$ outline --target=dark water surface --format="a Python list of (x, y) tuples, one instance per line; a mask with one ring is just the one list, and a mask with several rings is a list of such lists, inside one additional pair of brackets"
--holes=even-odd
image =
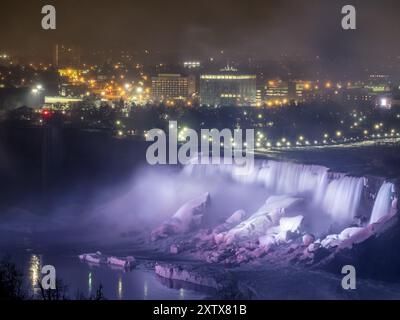
[(45, 265), (53, 265), (56, 269), (57, 275), (57, 279), (62, 281), (62, 284), (66, 286), (66, 294), (69, 299), (79, 299), (81, 295), (86, 298), (95, 296), (101, 284), (105, 298), (111, 300), (192, 300), (203, 299), (207, 297), (206, 293), (198, 292), (188, 289), (184, 286), (170, 285), (155, 274), (153, 270), (140, 267), (131, 271), (125, 271), (119, 268), (112, 268), (100, 265), (89, 265), (80, 261), (77, 256), (59, 253), (49, 254), (42, 254), (31, 252), (24, 252), (12, 257), (12, 261), (27, 275), (27, 281), (26, 286), (28, 295), (35, 299), (42, 298), (38, 284), (41, 268)]

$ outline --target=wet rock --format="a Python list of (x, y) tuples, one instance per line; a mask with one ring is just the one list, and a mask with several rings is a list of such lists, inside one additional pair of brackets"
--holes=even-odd
[(267, 254), (267, 250), (264, 248), (257, 248), (257, 249), (253, 251), (252, 256), (257, 259), (262, 257), (266, 255)]
[(253, 295), (252, 291), (248, 287), (238, 283), (234, 278), (231, 273), (225, 269), (206, 267), (208, 266), (184, 265), (163, 264), (157, 263), (155, 266), (155, 273), (159, 276), (167, 279), (183, 281), (197, 285), (215, 289), (219, 298), (224, 299), (251, 299)]
[(171, 219), (166, 222), (160, 227), (156, 229), (152, 232), (151, 237), (152, 241), (168, 237), (172, 235), (183, 234), (191, 230), (194, 230), (200, 227), (202, 223), (204, 214), (206, 213), (208, 208), (210, 204), (210, 195), (207, 193), (203, 195), (184, 204), (174, 215)]
[(344, 230), (339, 234), (328, 235), (325, 239), (323, 239), (321, 243), (323, 247), (327, 249), (340, 246), (342, 248), (346, 247), (350, 247), (354, 244), (360, 243), (364, 241), (370, 237), (373, 233), (372, 226), (367, 227), (363, 228), (358, 227), (348, 228)]
[(219, 283), (214, 276), (206, 273), (203, 274), (191, 266), (186, 266), (188, 267), (170, 265), (156, 264), (155, 269), (156, 274), (167, 279), (184, 281), (202, 286), (214, 288), (215, 289), (219, 289), (220, 287)]
[(170, 249), (170, 253), (172, 254), (176, 254), (180, 253), (180, 246), (175, 244), (174, 244), (172, 245), (171, 245)]
[(235, 241), (241, 241), (256, 238), (266, 233), (267, 230), (274, 225), (273, 219), (268, 215), (258, 215), (257, 217), (252, 217), (237, 226), (237, 227), (230, 229), (224, 237), (224, 242), (231, 243)]
[(214, 236), (214, 240), (216, 244), (220, 244), (223, 243), (224, 239), (224, 234), (220, 233), (215, 235)]
[(338, 235), (328, 235), (326, 238), (321, 241), (321, 245), (325, 248), (327, 248), (327, 249), (339, 246), (340, 242)]
[(236, 225), (243, 221), (243, 220), (246, 216), (246, 212), (242, 210), (238, 210), (230, 217), (226, 220), (226, 223), (232, 225)]
[(321, 246), (316, 250), (314, 251), (313, 264), (317, 263), (324, 259), (330, 255), (331, 255), (331, 251)]
[(305, 234), (302, 239), (303, 243), (303, 245), (307, 246), (307, 247), (315, 241), (315, 236), (311, 234)]
[(304, 216), (300, 215), (299, 216), (291, 217), (284, 217), (280, 219), (279, 224), (280, 230), (285, 231), (289, 231), (293, 233), (298, 232), (300, 229), (304, 220)]
[(259, 238), (259, 242), (260, 246), (265, 248), (268, 247), (276, 245), (276, 239), (274, 235), (266, 235)]
[(291, 255), (289, 254), (291, 254), (299, 248), (300, 246), (296, 244), (292, 244), (294, 245), (290, 245), (285, 252), (285, 254)]
[(244, 253), (240, 253), (242, 254), (238, 254), (236, 257), (236, 260), (238, 264), (240, 264), (245, 263), (249, 261), (249, 256)]

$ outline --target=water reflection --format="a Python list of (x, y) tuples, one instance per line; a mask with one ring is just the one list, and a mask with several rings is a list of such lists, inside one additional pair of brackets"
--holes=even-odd
[(167, 281), (163, 282), (155, 274), (153, 270), (141, 269), (136, 268), (128, 272), (115, 271), (105, 266), (98, 266), (95, 268), (81, 263), (79, 259), (73, 256), (51, 255), (41, 255), (37, 253), (28, 253), (16, 258), (16, 262), (17, 266), (21, 266), (27, 276), (29, 292), (30, 296), (35, 299), (41, 299), (40, 282), (42, 278), (41, 270), (44, 265), (48, 263), (55, 266), (57, 273), (57, 279), (61, 281), (67, 287), (66, 296), (71, 299), (95, 296), (98, 289), (102, 286), (104, 297), (109, 300), (159, 300), (180, 299), (184, 300), (199, 299), (203, 299), (206, 295), (203, 289), (198, 291), (181, 284), (175, 284)]
[(123, 277), (119, 276), (118, 281), (118, 288), (117, 295), (120, 300), (124, 299), (123, 298), (123, 285), (122, 278)]
[(89, 297), (92, 296), (92, 288), (93, 290), (92, 282), (93, 284), (92, 277), (92, 272), (89, 272), (88, 281), (88, 293)]
[(148, 296), (148, 284), (146, 280), (144, 283), (144, 300), (147, 300)]
[(200, 292), (206, 294), (210, 296), (214, 296), (216, 294), (216, 290), (214, 288), (202, 286), (183, 281), (177, 280), (167, 279), (162, 277), (156, 276), (157, 280), (163, 285), (171, 289), (179, 290), (179, 299), (183, 300), (187, 298), (186, 296), (188, 291), (193, 291)]
[(180, 300), (184, 300), (185, 298), (185, 289), (181, 288), (179, 291), (179, 294)]
[(31, 288), (34, 295), (38, 295), (40, 288), (41, 273), (42, 265), (42, 257), (34, 254), (30, 256), (29, 267), (29, 275), (31, 284)]

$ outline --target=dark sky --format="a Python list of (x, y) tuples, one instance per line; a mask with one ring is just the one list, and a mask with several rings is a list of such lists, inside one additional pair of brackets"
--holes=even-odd
[[(132, 0), (49, 0), (45, 1), (33, 0), (2, 0), (0, 6), (0, 49), (15, 50), (34, 56), (48, 56), (52, 45), (57, 42), (80, 45), (85, 52), (95, 48), (103, 49), (108, 48), (136, 50), (150, 49), (183, 58), (194, 55), (200, 57), (209, 56), (222, 49), (229, 53), (238, 53), (262, 59), (273, 58), (283, 53), (318, 56), (333, 60), (342, 58), (377, 57), (400, 54), (399, 32), (400, 28), (400, 1), (396, 0), (277, 0), (273, 1), (263, 0)], [(358, 31), (342, 31), (341, 26), (341, 7), (347, 3), (357, 6)], [(57, 31), (45, 31), (41, 29), (41, 7), (46, 4), (54, 4), (57, 10)]]

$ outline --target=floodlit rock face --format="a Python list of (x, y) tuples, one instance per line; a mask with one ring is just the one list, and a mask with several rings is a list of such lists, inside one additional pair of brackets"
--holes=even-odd
[(157, 264), (155, 267), (156, 274), (162, 277), (174, 280), (178, 280), (188, 282), (199, 285), (216, 289), (220, 289), (220, 285), (215, 277), (208, 275), (201, 274), (199, 271), (192, 267), (188, 267), (184, 268), (180, 266), (169, 265), (165, 265)]
[(353, 265), (356, 269), (359, 276), (376, 279), (389, 280), (399, 279), (400, 257), (398, 251), (400, 247), (400, 223), (398, 215), (388, 216), (383, 220), (378, 223), (369, 226), (353, 234), (333, 249), (330, 250), (331, 254), (327, 257), (314, 266), (333, 272), (339, 272), (344, 265)]
[(273, 196), (268, 198), (265, 204), (247, 219), (227, 232), (223, 236), (223, 241), (227, 243), (231, 243), (235, 241), (253, 240), (261, 236), (266, 235), (268, 229), (279, 224), (280, 220), (285, 214), (285, 212), (290, 210), (301, 202), (303, 202), (301, 198), (282, 196)]
[(246, 215), (246, 212), (243, 210), (238, 210), (230, 217), (226, 220), (226, 223), (230, 225), (240, 224), (238, 223), (242, 222)]
[(209, 192), (203, 195), (184, 204), (174, 215), (171, 219), (167, 221), (160, 227), (152, 232), (152, 240), (156, 240), (160, 238), (164, 238), (176, 234), (182, 234), (200, 227), (203, 221), (204, 214), (206, 213), (208, 208), (210, 204), (210, 197)]
[[(366, 227), (365, 228), (355, 227), (351, 227), (353, 228), (348, 228), (344, 230), (339, 234), (328, 235), (325, 239), (321, 241), (321, 245), (326, 248), (329, 248), (341, 246), (347, 241), (349, 244), (353, 242), (357, 243), (355, 239), (360, 239), (357, 241), (362, 241), (363, 238), (364, 240), (371, 235), (370, 228)], [(360, 236), (360, 235), (364, 235), (365, 236)]]
[(290, 232), (294, 233), (299, 231), (304, 220), (304, 216), (300, 215), (299, 216), (293, 217), (285, 217), (280, 219), (280, 225), (279, 223), (280, 230), (286, 232)]
[(271, 228), (267, 230), (267, 234), (259, 238), (259, 242), (260, 246), (269, 247), (281, 244), (287, 243), (293, 238), (298, 237), (300, 233), (300, 229), (304, 219), (302, 215), (294, 217), (284, 217), (280, 219), (278, 226)]
[(308, 246), (313, 243), (314, 243), (315, 239), (316, 240), (314, 235), (309, 234), (305, 234), (302, 239), (303, 240), (303, 244), (304, 246)]
[(233, 228), (227, 232), (224, 236), (224, 242), (229, 243), (236, 241), (241, 241), (254, 239), (266, 233), (266, 232), (270, 227), (274, 226), (274, 217), (283, 215), (283, 212), (279, 211), (271, 215), (265, 214), (254, 216), (248, 219), (239, 225)]
[(253, 292), (245, 286), (238, 283), (227, 270), (216, 268), (206, 267), (204, 266), (186, 265), (163, 264), (157, 263), (155, 267), (155, 273), (159, 276), (166, 279), (186, 282), (200, 286), (213, 289), (221, 299), (249, 299), (253, 298)]

